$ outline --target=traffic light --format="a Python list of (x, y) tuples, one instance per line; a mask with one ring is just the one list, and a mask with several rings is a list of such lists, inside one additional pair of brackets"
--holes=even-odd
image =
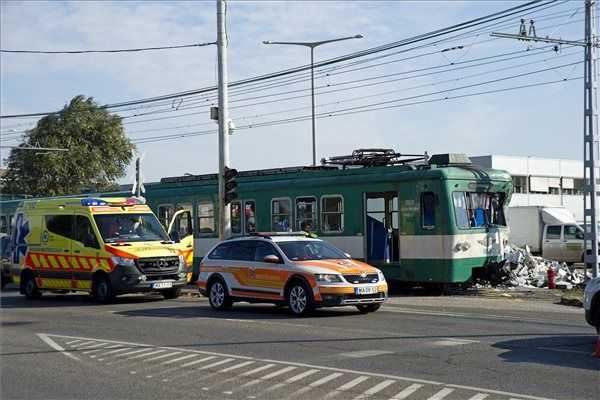
[(225, 193), (224, 198), (225, 204), (229, 204), (238, 197), (236, 191), (237, 185), (236, 178), (238, 173), (236, 169), (225, 167), (224, 173), (225, 183)]

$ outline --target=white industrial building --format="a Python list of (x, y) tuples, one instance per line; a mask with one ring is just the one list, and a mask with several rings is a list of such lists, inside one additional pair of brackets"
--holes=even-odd
[(488, 155), (484, 156), (470, 156), (471, 161), (475, 164), (484, 167), (504, 170), (512, 174), (514, 192), (509, 206), (535, 205), (556, 206), (564, 206), (573, 213), (577, 221), (583, 222), (583, 161), (573, 160), (495, 155)]

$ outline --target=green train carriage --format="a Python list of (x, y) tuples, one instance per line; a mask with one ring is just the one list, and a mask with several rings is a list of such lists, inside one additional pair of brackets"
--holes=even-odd
[[(394, 165), (364, 162), (360, 168), (354, 163), (340, 167), (305, 167), (250, 171), (240, 173), (237, 178), (238, 200), (231, 204), (232, 235), (243, 235), (258, 231), (309, 230), (357, 258), (381, 268), (389, 279), (412, 282), (457, 283), (468, 281), (476, 268), (481, 268), (501, 260), (508, 234), (503, 209), (509, 202), (512, 189), (511, 176), (503, 171), (474, 167), (465, 156), (437, 155), (425, 163), (399, 161)], [(160, 183), (146, 185), (148, 202), (166, 226), (176, 212), (171, 228), (183, 240), (188, 239), (193, 250), (194, 270), (197, 274), (200, 260), (217, 240), (217, 175), (206, 175), (163, 178)]]

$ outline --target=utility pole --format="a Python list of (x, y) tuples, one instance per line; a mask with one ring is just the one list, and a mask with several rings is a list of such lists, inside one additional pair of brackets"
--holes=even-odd
[[(591, 266), (593, 277), (599, 277), (598, 237), (598, 220), (597, 216), (598, 200), (597, 194), (600, 188), (597, 181), (600, 177), (599, 170), (600, 136), (598, 132), (598, 93), (597, 46), (598, 48), (595, 4), (597, 0), (585, 0), (585, 33), (583, 42), (579, 41), (565, 40), (558, 38), (540, 37), (535, 34), (534, 20), (530, 21), (529, 34), (525, 28), (525, 21), (521, 19), (520, 34), (491, 33), (491, 36), (537, 42), (552, 43), (560, 45), (565, 44), (584, 47), (584, 127), (583, 131), (584, 153), (584, 180), (583, 184), (584, 192), (584, 245), (585, 253), (584, 260), (586, 264)], [(590, 254), (586, 253), (591, 250)]]
[(229, 237), (231, 233), (230, 208), (229, 204), (225, 200), (225, 171), (229, 166), (229, 142), (228, 87), (227, 64), (227, 45), (226, 22), (226, 4), (225, 0), (217, 0), (217, 37), (218, 59), (218, 121), (219, 127), (218, 131), (219, 155), (218, 190), (219, 202), (219, 239), (222, 240)]

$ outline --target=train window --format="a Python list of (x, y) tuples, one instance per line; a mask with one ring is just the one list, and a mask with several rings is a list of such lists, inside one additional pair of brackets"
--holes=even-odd
[(321, 199), (321, 229), (323, 233), (342, 232), (344, 229), (344, 204), (343, 197), (338, 195), (322, 196)]
[(163, 205), (159, 205), (158, 208), (158, 218), (165, 228), (168, 228), (174, 213), (174, 206), (171, 204), (165, 204)]
[(231, 203), (230, 209), (231, 221), (231, 230), (232, 234), (242, 234), (242, 219), (241, 206), (241, 202), (236, 201)]
[(291, 201), (289, 198), (281, 198), (277, 199), (273, 199), (272, 202), (271, 212), (272, 220), (272, 230), (275, 232), (285, 232), (290, 230), (291, 226), (290, 222), (292, 218)]
[(504, 193), (466, 192), (453, 192), (453, 199), (457, 226), (462, 229), (475, 228), (480, 228), (489, 225), (506, 225), (503, 209), (504, 204)]
[(299, 197), (295, 199), (296, 205), (296, 230), (302, 231), (313, 232), (317, 230), (316, 222), (317, 216), (317, 202), (315, 197)]
[(214, 212), (213, 203), (210, 201), (200, 201), (197, 206), (198, 224), (198, 232), (201, 234), (211, 234), (215, 233), (214, 222)]
[(432, 192), (426, 192), (421, 194), (421, 222), (422, 228), (427, 229), (433, 229), (435, 226), (435, 194)]
[(67, 238), (74, 239), (73, 230), (73, 216), (69, 215), (48, 215), (45, 217), (46, 229), (50, 232)]
[(251, 233), (256, 231), (256, 208), (254, 200), (249, 200), (244, 202), (244, 207), (245, 227), (246, 233)]
[(466, 202), (466, 196), (465, 192), (454, 192), (453, 195), (454, 208), (455, 208), (456, 223), (459, 228), (465, 229), (470, 227), (469, 221), (468, 210)]

